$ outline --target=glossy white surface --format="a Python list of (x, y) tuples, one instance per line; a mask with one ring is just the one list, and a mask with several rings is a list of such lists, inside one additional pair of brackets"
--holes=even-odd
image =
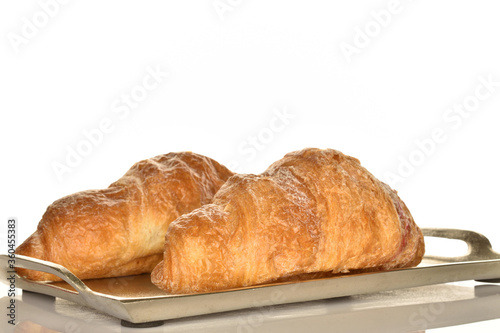
[[(169, 321), (158, 327), (146, 328), (132, 328), (120, 326), (120, 321), (67, 301), (30, 293), (18, 299), (19, 322), (29, 321), (38, 325), (60, 332), (147, 332), (152, 333), (171, 332), (306, 332), (310, 330), (317, 332), (428, 332), (468, 332), (476, 328), (483, 332), (497, 332), (500, 324), (500, 285), (467, 282), (399, 290), (358, 296), (259, 308)], [(2, 297), (2, 307), (7, 299)]]

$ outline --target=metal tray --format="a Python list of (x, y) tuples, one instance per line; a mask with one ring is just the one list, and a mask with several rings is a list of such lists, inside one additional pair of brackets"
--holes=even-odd
[[(16, 274), (16, 287), (28, 291), (58, 297), (75, 302), (121, 319), (127, 323), (135, 324), (160, 322), (171, 319), (250, 308), (363, 294), (457, 281), (473, 280), (500, 283), (500, 254), (493, 251), (489, 239), (478, 233), (464, 230), (431, 228), (422, 230), (426, 237), (436, 237), (462, 240), (468, 244), (468, 253), (460, 257), (425, 256), (419, 267), (382, 272), (354, 274), (290, 283), (278, 283), (210, 293), (182, 295), (169, 294), (155, 287), (150, 281), (148, 274), (133, 276), (82, 281), (63, 266), (48, 262), (20, 255), (16, 255), (16, 266), (51, 273), (62, 278), (66, 282), (40, 283), (23, 279)], [(7, 267), (8, 255), (0, 255), (0, 276), (4, 282), (13, 272)]]

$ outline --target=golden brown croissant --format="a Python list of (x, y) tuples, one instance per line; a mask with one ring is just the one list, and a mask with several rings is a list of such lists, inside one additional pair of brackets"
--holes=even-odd
[(312, 148), (288, 154), (272, 165), (262, 175), (234, 175), (223, 185), (211, 203), (180, 217), (169, 226), (165, 240), (164, 260), (153, 270), (152, 280), (155, 285), (171, 293), (205, 292), (300, 278), (304, 276), (321, 276), (325, 274), (343, 273), (353, 270), (384, 270), (418, 265), (424, 253), (423, 236), (406, 207), (393, 190), (378, 180), (359, 164), (358, 160), (331, 149), (321, 150)]
[[(189, 152), (163, 154), (137, 163), (122, 177), (105, 189), (84, 191), (61, 198), (50, 205), (41, 220), (35, 233), (16, 249), (16, 253), (57, 263), (66, 267), (81, 279), (112, 277), (150, 272), (162, 258), (164, 239), (169, 223), (181, 215), (210, 202), (218, 189), (233, 173), (212, 159)], [(21, 275), (33, 280), (61, 280), (48, 273), (19, 269)]]

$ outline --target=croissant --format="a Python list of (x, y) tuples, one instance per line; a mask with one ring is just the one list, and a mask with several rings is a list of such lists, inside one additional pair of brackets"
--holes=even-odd
[[(189, 152), (182, 152), (161, 155), (138, 162), (127, 171), (124, 176), (105, 189), (83, 191), (61, 198), (50, 205), (43, 216), (36, 231), (22, 244), (17, 248), (16, 253), (57, 263), (64, 266), (81, 279), (85, 279), (122, 276), (150, 272), (162, 258), (164, 238), (169, 223), (181, 215), (210, 202), (219, 188), (233, 173), (212, 159)], [(18, 269), (19, 274), (32, 280), (43, 280), (58, 281), (58, 277), (47, 273), (22, 269)]]
[(423, 235), (405, 205), (391, 188), (378, 180), (363, 167), (358, 160), (331, 149), (324, 150), (309, 148), (288, 154), (259, 175), (233, 175), (218, 191), (211, 203), (181, 216), (170, 225), (166, 234), (163, 260), (154, 269), (151, 276), (153, 284), (171, 293), (186, 293), (207, 292), (249, 286), (266, 283), (350, 272), (388, 270), (396, 268), (415, 266), (421, 261), (424, 251)]

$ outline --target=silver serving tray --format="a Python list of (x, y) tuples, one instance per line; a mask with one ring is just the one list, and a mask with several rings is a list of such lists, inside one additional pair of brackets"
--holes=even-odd
[[(460, 257), (425, 256), (419, 267), (382, 272), (354, 274), (296, 282), (277, 283), (209, 293), (182, 295), (169, 294), (155, 287), (151, 282), (148, 274), (133, 276), (82, 281), (61, 265), (16, 254), (16, 267), (41, 271), (60, 276), (66, 282), (40, 283), (21, 278), (16, 273), (16, 287), (28, 291), (66, 299), (97, 310), (130, 323), (141, 324), (199, 315), (250, 308), (363, 294), (443, 283), (470, 280), (500, 282), (500, 254), (493, 251), (489, 239), (478, 233), (464, 230), (431, 228), (422, 230), (426, 237), (436, 237), (462, 240), (468, 244), (468, 253)], [(8, 255), (0, 255), (1, 270), (0, 277), (4, 282), (13, 272), (8, 267)]]

